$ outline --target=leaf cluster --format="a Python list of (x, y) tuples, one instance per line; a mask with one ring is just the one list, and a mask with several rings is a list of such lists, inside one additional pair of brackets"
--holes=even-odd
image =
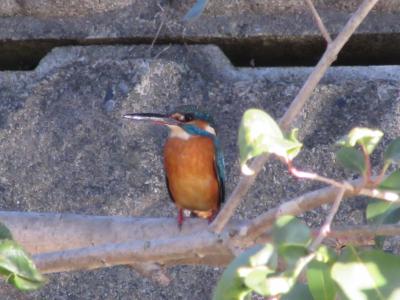
[[(252, 292), (268, 297), (277, 297), (284, 300), (321, 299), (327, 300), (342, 299), (387, 299), (391, 300), (400, 299), (400, 280), (396, 273), (400, 265), (400, 257), (386, 253), (380, 249), (384, 241), (382, 237), (376, 237), (376, 249), (363, 249), (349, 245), (335, 252), (323, 245), (316, 248), (310, 247), (313, 240), (309, 228), (292, 216), (283, 216), (276, 221), (272, 233), (272, 242), (262, 246), (259, 245), (249, 249), (237, 257), (225, 270), (214, 292), (214, 300), (249, 299)], [(383, 136), (382, 131), (358, 127), (353, 129), (337, 143), (340, 147), (336, 154), (337, 161), (347, 168), (360, 173), (363, 177), (363, 188), (394, 193), (399, 200), (400, 186), (400, 169), (388, 174), (385, 173), (391, 165), (398, 165), (400, 161), (400, 137), (391, 142), (384, 153), (384, 165), (377, 179), (373, 179), (370, 157)], [(245, 174), (252, 171), (247, 166), (247, 161), (259, 155), (272, 154), (288, 164), (289, 169), (293, 168), (291, 163), (301, 150), (302, 144), (298, 141), (296, 129), (288, 134), (283, 133), (275, 120), (264, 111), (256, 109), (249, 109), (244, 114), (239, 128), (238, 143), (242, 170)], [(366, 210), (367, 220), (375, 225), (394, 223), (400, 221), (400, 201), (385, 202), (381, 200), (372, 200)], [(302, 273), (307, 281), (299, 282)], [(317, 175), (308, 178), (322, 178)], [(303, 171), (292, 174), (305, 174)]]
[[(349, 299), (380, 299), (393, 300), (398, 299), (400, 292), (400, 279), (397, 275), (400, 257), (377, 250), (365, 250), (351, 246), (347, 247), (336, 253), (322, 244), (315, 252), (309, 252), (308, 247), (312, 241), (310, 229), (296, 218), (291, 216), (283, 216), (276, 221), (272, 234), (274, 241), (263, 246), (257, 245), (238, 256), (225, 270), (214, 292), (213, 300), (241, 300), (250, 299), (252, 292), (267, 297), (278, 296), (283, 300), (322, 300)], [(297, 281), (303, 272), (308, 283)]]
[[(392, 193), (395, 195), (400, 195), (400, 170), (396, 168), (393, 172), (386, 174), (387, 169), (392, 165), (397, 166), (400, 164), (400, 138), (397, 138), (391, 142), (385, 150), (383, 156), (383, 166), (379, 177), (374, 181), (370, 176), (371, 172), (367, 170), (370, 166), (369, 158), (373, 152), (383, 136), (382, 132), (378, 130), (373, 130), (366, 128), (353, 128), (349, 134), (337, 143), (343, 147), (337, 153), (337, 160), (345, 167), (351, 170), (361, 173), (364, 177), (364, 182), (372, 182), (372, 186), (376, 186), (378, 190)], [(384, 224), (394, 224), (400, 221), (400, 203), (397, 196), (397, 200), (391, 201), (384, 201), (376, 199), (370, 200), (366, 210), (366, 217), (369, 224), (378, 226)], [(376, 245), (383, 247), (384, 237), (376, 237)]]

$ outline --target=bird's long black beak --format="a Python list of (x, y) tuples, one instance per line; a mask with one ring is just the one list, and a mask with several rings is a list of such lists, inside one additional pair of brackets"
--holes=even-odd
[(176, 126), (181, 124), (182, 123), (168, 115), (152, 113), (135, 113), (131, 114), (127, 114), (122, 117), (136, 121), (140, 121), (151, 122), (155, 124), (162, 125), (174, 125)]

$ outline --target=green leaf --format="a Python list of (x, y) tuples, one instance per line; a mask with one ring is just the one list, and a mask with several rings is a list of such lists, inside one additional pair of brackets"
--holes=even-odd
[(278, 254), (286, 261), (288, 268), (293, 268), (300, 258), (306, 256), (308, 252), (307, 248), (303, 245), (300, 245), (284, 244), (278, 247)]
[[(267, 244), (264, 246), (257, 245), (247, 250), (234, 259), (228, 266), (223, 273), (214, 292), (213, 299), (216, 300), (243, 300), (252, 290), (246, 285), (245, 281), (247, 276), (253, 276), (252, 272), (255, 270), (264, 268), (263, 270), (272, 270), (269, 272), (273, 272), (277, 258), (272, 244)], [(271, 262), (272, 266), (268, 263)]]
[(207, 4), (208, 0), (197, 0), (193, 7), (187, 12), (183, 19), (184, 22), (192, 21), (200, 16), (204, 10)]
[(7, 239), (11, 240), (13, 239), (12, 235), (10, 231), (4, 224), (0, 222), (0, 239)]
[(281, 294), (285, 294), (289, 292), (293, 287), (296, 281), (296, 279), (293, 275), (293, 274), (286, 273), (279, 276), (267, 277), (266, 281), (265, 282), (265, 290), (268, 292), (262, 295), (265, 296), (275, 296)]
[(6, 281), (12, 284), (17, 288), (24, 291), (33, 290), (41, 287), (44, 282), (44, 278), (42, 276), (36, 268), (32, 260), (19, 245), (15, 242), (11, 240), (0, 240), (0, 274), (4, 275)]
[(347, 147), (343, 147), (338, 151), (336, 153), (336, 157), (340, 164), (346, 168), (351, 169), (349, 170), (357, 171), (363, 174), (365, 170), (365, 166), (363, 154), (358, 150), (354, 148)]
[[(366, 217), (369, 223), (374, 225), (391, 224), (397, 223), (400, 219), (400, 203), (395, 201), (389, 202), (381, 200), (372, 200), (367, 206), (366, 213)], [(400, 171), (398, 170), (390, 175), (380, 184), (378, 188), (383, 190), (400, 191)], [(384, 236), (377, 236), (375, 239), (376, 245), (382, 248), (385, 238)]]
[[(366, 216), (369, 223), (378, 226), (384, 224), (392, 224), (397, 223), (400, 219), (400, 204), (397, 202), (387, 202), (380, 200), (372, 200), (368, 205), (366, 211)], [(382, 248), (386, 237), (384, 236), (376, 236), (375, 239), (376, 246)]]
[(336, 253), (330, 248), (324, 245), (321, 245), (316, 251), (316, 255), (315, 260), (319, 262), (331, 264), (336, 261), (337, 257)]
[(400, 170), (396, 170), (387, 177), (378, 187), (378, 189), (384, 190), (388, 190), (398, 192), (400, 192)]
[(275, 252), (274, 248), (272, 244), (266, 244), (263, 246), (259, 246), (254, 249), (258, 249), (257, 251), (248, 258), (248, 264), (252, 267), (263, 266), (268, 264), (269, 268), (276, 269), (277, 265), (277, 256)]
[(273, 239), (275, 244), (279, 246), (284, 245), (290, 245), (307, 246), (310, 240), (311, 235), (310, 234), (310, 229), (303, 223), (296, 218), (292, 216), (286, 215), (278, 218), (274, 225), (272, 233)]
[(400, 164), (400, 138), (396, 138), (396, 139), (392, 141), (386, 150), (384, 154), (384, 158), (385, 162), (390, 163)]
[(306, 273), (308, 285), (312, 295), (313, 295), (314, 299), (323, 300), (334, 300), (336, 296), (336, 290), (335, 283), (332, 278), (330, 274), (330, 265), (319, 261), (313, 260), (308, 264)]
[(380, 200), (373, 200), (368, 204), (366, 212), (366, 215), (368, 222), (377, 225), (394, 223), (398, 221), (399, 220), (393, 220), (393, 222), (388, 222), (387, 220), (389, 216), (399, 208), (400, 208), (400, 203), (394, 202), (387, 202)]
[(351, 130), (347, 135), (337, 143), (346, 147), (353, 147), (358, 144), (366, 148), (368, 154), (371, 154), (380, 140), (383, 136), (383, 132), (379, 130), (373, 130), (368, 128), (356, 127)]
[(283, 300), (311, 300), (313, 299), (309, 289), (307, 285), (305, 284), (300, 283), (296, 283), (290, 291), (289, 293), (282, 295), (280, 299)]
[(291, 141), (293, 143), (293, 147), (287, 150), (287, 155), (289, 159), (289, 160), (293, 160), (300, 152), (302, 147), (302, 143), (298, 140), (298, 128), (294, 128), (287, 137), (287, 140)]
[(264, 266), (260, 266), (260, 267), (251, 268), (244, 278), (244, 282), (247, 287), (248, 287), (252, 290), (261, 295), (268, 295), (269, 291), (268, 287), (266, 283), (266, 279), (267, 275), (272, 274), (274, 271), (269, 268)]
[(342, 254), (337, 262), (333, 265), (331, 273), (332, 277), (339, 287), (343, 297), (343, 299), (360, 300), (374, 299), (375, 300), (394, 300), (399, 299), (400, 276), (398, 276), (400, 261), (400, 257), (377, 250), (360, 251), (353, 247), (348, 247)]
[(239, 130), (238, 139), (240, 154), (240, 159), (242, 164), (252, 158), (267, 152), (269, 151), (268, 139), (275, 140), (283, 139), (283, 134), (277, 123), (268, 114), (261, 110), (255, 109), (249, 109), (244, 114), (242, 118)]
[(245, 174), (250, 172), (246, 165), (247, 160), (262, 154), (273, 154), (282, 157), (286, 160), (291, 160), (299, 151), (302, 146), (298, 141), (296, 137), (296, 131), (292, 132), (288, 139), (283, 134), (277, 123), (264, 111), (257, 109), (249, 109), (244, 114), (241, 121), (238, 137), (238, 143), (242, 170)]
[[(285, 272), (272, 276), (267, 276), (265, 283), (265, 290), (269, 292), (262, 295), (266, 296), (274, 296), (279, 295), (290, 294), (292, 290), (296, 284), (297, 279), (301, 272), (301, 269), (299, 269), (299, 265), (296, 264), (295, 268), (287, 270)], [(305, 259), (304, 257), (300, 259)]]

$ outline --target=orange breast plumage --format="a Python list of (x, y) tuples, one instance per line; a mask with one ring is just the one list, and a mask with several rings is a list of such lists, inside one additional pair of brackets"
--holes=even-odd
[(213, 142), (209, 137), (196, 136), (192, 136), (188, 139), (181, 139), (177, 137), (170, 137), (167, 141), (164, 148), (164, 163), (170, 194), (177, 207), (190, 210), (202, 217), (208, 217), (219, 208), (219, 187), (215, 167), (215, 151)]

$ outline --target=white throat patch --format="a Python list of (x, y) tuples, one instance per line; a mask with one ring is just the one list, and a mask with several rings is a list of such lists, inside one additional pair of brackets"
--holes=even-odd
[(191, 135), (185, 131), (185, 130), (178, 126), (170, 125), (167, 126), (171, 129), (169, 136), (169, 137), (174, 138), (178, 138), (183, 140), (187, 140), (192, 137), (191, 136)]
[[(192, 135), (188, 133), (183, 129), (181, 127), (172, 125), (168, 125), (169, 129), (171, 130), (169, 136), (169, 137), (174, 138), (178, 138), (182, 140), (187, 140), (191, 138), (192, 136)], [(215, 129), (208, 125), (204, 128), (204, 130), (213, 135), (216, 135)]]

